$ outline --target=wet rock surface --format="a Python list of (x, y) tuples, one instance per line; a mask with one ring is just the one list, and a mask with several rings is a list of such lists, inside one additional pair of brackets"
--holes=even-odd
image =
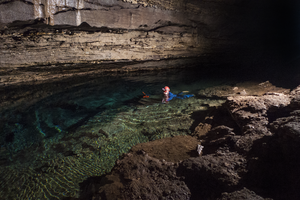
[[(259, 96), (242, 96), (228, 97), (222, 107), (207, 111), (206, 116), (201, 118), (199, 126), (195, 128), (194, 137), (188, 136), (178, 136), (142, 144), (132, 148), (131, 153), (126, 154), (124, 158), (118, 161), (111, 174), (118, 177), (123, 186), (118, 188), (119, 196), (109, 196), (112, 199), (166, 199), (241, 199), (299, 199), (300, 195), (299, 190), (300, 160), (298, 154), (300, 147), (300, 127), (299, 86), (290, 92), (274, 93), (269, 93)], [(162, 154), (171, 150), (177, 146), (176, 152), (180, 158), (180, 152), (190, 151), (189, 158), (182, 157), (182, 160), (168, 160), (170, 155), (177, 157), (171, 153)], [(93, 199), (108, 199), (109, 185), (102, 185)], [(203, 155), (199, 157), (196, 153), (196, 142), (204, 146)], [(102, 181), (107, 179), (110, 175), (102, 177)]]

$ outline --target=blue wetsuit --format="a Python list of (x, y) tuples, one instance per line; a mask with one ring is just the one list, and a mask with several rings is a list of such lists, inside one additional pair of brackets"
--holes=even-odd
[(170, 92), (169, 93), (169, 97), (168, 101), (172, 100), (174, 98), (183, 99), (192, 97), (195, 95), (189, 94), (183, 95), (183, 92), (182, 92), (178, 94), (177, 95)]

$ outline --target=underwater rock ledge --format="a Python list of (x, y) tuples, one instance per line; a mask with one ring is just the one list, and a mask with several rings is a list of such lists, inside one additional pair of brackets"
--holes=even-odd
[[(82, 196), (88, 195), (94, 200), (115, 199), (232, 199), (300, 199), (299, 187), (300, 161), (298, 154), (300, 150), (300, 86), (299, 86), (290, 92), (271, 92), (254, 96), (246, 96), (240, 95), (228, 97), (223, 106), (207, 113), (207, 117), (203, 120), (195, 130), (194, 137), (188, 136), (177, 136), (154, 141), (134, 146), (130, 153), (124, 155), (122, 159), (118, 160), (112, 172), (88, 183)], [(204, 146), (203, 156), (197, 156), (196, 149), (198, 143)], [(205, 133), (199, 134), (204, 127)]]

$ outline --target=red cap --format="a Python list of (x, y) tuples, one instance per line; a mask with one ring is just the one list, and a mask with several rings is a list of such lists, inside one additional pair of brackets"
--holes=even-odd
[(166, 86), (162, 89), (165, 91), (170, 91), (170, 88), (167, 86)]

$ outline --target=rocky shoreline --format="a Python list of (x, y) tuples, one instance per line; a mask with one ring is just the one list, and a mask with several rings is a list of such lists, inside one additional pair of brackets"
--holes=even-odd
[[(232, 88), (235, 92), (230, 91), (226, 96), (223, 89), (210, 88), (210, 93), (223, 92), (222, 96), (228, 100), (221, 106), (207, 111), (206, 115), (200, 118), (200, 122), (191, 136), (177, 136), (136, 145), (129, 153), (124, 155), (122, 159), (118, 160), (112, 172), (104, 176), (87, 180), (82, 189), (81, 198), (90, 198), (94, 200), (109, 199), (232, 199), (299, 199), (300, 195), (299, 190), (300, 160), (298, 155), (300, 138), (300, 86), (291, 91), (273, 87), (266, 82), (257, 86), (262, 88), (251, 91), (259, 93), (254, 96), (248, 96), (240, 91), (251, 93), (248, 87)], [(199, 157), (196, 152), (197, 143), (204, 146), (203, 155)], [(270, 91), (262, 93), (264, 89)], [(233, 93), (237, 95), (228, 95)]]

